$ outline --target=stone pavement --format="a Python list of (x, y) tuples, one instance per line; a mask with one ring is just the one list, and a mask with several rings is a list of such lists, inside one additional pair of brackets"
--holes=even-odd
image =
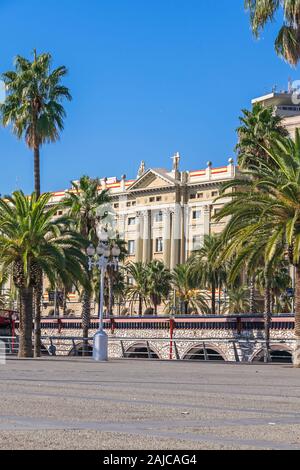
[(79, 358), (45, 359), (38, 360), (9, 360), (5, 366), (0, 366), (0, 449), (40, 449), (159, 450), (238, 449), (300, 449), (300, 370), (287, 365), (236, 365), (220, 363), (168, 362), (118, 360), (103, 364), (95, 363), (88, 359)]

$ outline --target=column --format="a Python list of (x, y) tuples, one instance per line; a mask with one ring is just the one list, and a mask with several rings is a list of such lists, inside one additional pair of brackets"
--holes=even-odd
[(164, 263), (168, 268), (170, 267), (171, 249), (171, 213), (169, 209), (164, 209), (163, 214), (163, 257)]
[(143, 259), (143, 248), (142, 243), (143, 219), (142, 215), (139, 211), (136, 215), (136, 262), (141, 262)]
[(174, 269), (179, 263), (180, 250), (181, 230), (181, 209), (179, 205), (178, 204), (175, 208), (172, 218), (172, 226), (171, 249), (171, 261), (170, 265), (171, 269)]
[(211, 231), (210, 223), (210, 219), (211, 209), (209, 205), (208, 205), (204, 207), (204, 235), (210, 235)]
[(151, 243), (150, 236), (150, 229), (149, 216), (149, 212), (148, 210), (143, 212), (143, 262), (146, 263), (150, 260), (150, 241)]
[(182, 208), (181, 231), (182, 229), (181, 242), (180, 259), (180, 263), (183, 264), (187, 262), (189, 250), (190, 234), (189, 213), (189, 208), (187, 204), (185, 204)]

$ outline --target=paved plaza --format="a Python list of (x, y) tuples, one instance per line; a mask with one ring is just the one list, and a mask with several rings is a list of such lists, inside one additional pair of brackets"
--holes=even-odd
[(5, 366), (0, 366), (0, 449), (46, 449), (153, 450), (244, 449), (300, 449), (300, 371), (287, 365), (240, 365), (182, 362), (131, 361), (113, 361), (105, 364), (79, 358), (70, 359), (9, 360)]

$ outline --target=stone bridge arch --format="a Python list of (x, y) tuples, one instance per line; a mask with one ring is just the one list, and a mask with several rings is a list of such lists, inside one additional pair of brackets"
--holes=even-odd
[(132, 344), (125, 349), (124, 356), (125, 358), (146, 359), (161, 359), (161, 358), (156, 348), (151, 343), (147, 343), (147, 341), (141, 341)]
[(204, 360), (224, 362), (228, 360), (226, 354), (219, 345), (216, 345), (212, 343), (205, 343), (205, 346), (203, 343), (199, 343), (189, 347), (184, 353), (182, 357), (183, 360), (206, 361)]
[[(73, 345), (71, 349), (69, 351), (68, 356), (83, 356), (84, 347), (84, 343), (82, 341)], [(92, 356), (93, 352), (93, 346), (89, 341), (88, 346), (87, 350), (88, 354), (88, 355)]]
[[(271, 344), (270, 348), (271, 350), (271, 356), (272, 362), (283, 363), (292, 363), (293, 361), (293, 352), (292, 348), (285, 344)], [(249, 362), (253, 363), (254, 362), (263, 362), (264, 358), (264, 348), (262, 347), (260, 348), (254, 352), (250, 358)]]

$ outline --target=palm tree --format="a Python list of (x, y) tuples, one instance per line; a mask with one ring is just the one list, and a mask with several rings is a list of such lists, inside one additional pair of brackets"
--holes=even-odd
[(290, 263), (295, 267), (296, 274), (295, 311), (295, 328), (296, 344), (294, 358), (294, 365), (300, 368), (300, 213), (299, 209), (300, 203), (300, 133), (297, 129), (295, 141), (290, 138), (282, 138), (274, 141), (269, 150), (265, 149), (274, 163), (270, 166), (262, 159), (258, 157), (257, 163), (251, 165), (247, 173), (247, 178), (237, 180), (233, 183), (224, 186), (223, 191), (233, 187), (240, 188), (232, 194), (232, 202), (228, 203), (217, 217), (232, 216), (227, 229), (227, 237), (240, 238), (239, 243), (245, 243), (260, 231), (264, 239), (264, 246), (261, 252), (265, 257), (266, 265), (270, 263), (278, 251), (283, 254), (288, 251)]
[(181, 314), (187, 315), (190, 308), (197, 311), (200, 309), (202, 313), (208, 313), (209, 309), (205, 298), (200, 292), (198, 283), (195, 277), (190, 264), (186, 263), (186, 264), (176, 266), (172, 272), (172, 285), (175, 291), (176, 295), (179, 299), (180, 303), (180, 308)]
[(298, 64), (300, 57), (300, 3), (296, 0), (245, 0), (245, 7), (250, 13), (250, 18), (252, 30), (255, 36), (258, 38), (268, 22), (272, 22), (276, 17), (279, 9), (282, 9), (283, 17), (283, 24), (279, 32), (275, 42), (275, 49), (277, 54), (289, 63), (294, 66)]
[(35, 192), (38, 198), (40, 194), (40, 148), (44, 143), (55, 142), (59, 139), (59, 134), (64, 128), (65, 111), (61, 103), (63, 99), (72, 100), (68, 87), (62, 86), (61, 81), (67, 74), (66, 66), (59, 67), (51, 71), (52, 56), (48, 52), (40, 55), (35, 54), (32, 62), (18, 55), (15, 60), (15, 70), (6, 72), (1, 76), (6, 88), (7, 94), (4, 103), (0, 105), (0, 113), (2, 122), (4, 126), (12, 125), (13, 132), (20, 139), (24, 137), (27, 145), (34, 153), (34, 182)]
[[(291, 278), (289, 274), (288, 269), (287, 262), (280, 257), (274, 264), (270, 278), (269, 284), (271, 293), (271, 313), (274, 313), (274, 311), (280, 302), (280, 298), (286, 293), (288, 288), (291, 287)], [(257, 269), (256, 278), (256, 283), (258, 288), (263, 289), (265, 288), (266, 284), (264, 269)]]
[[(105, 218), (111, 199), (107, 190), (100, 191), (100, 179), (92, 179), (87, 176), (82, 176), (79, 181), (72, 183), (74, 189), (68, 193), (62, 205), (68, 209), (68, 214), (74, 221), (76, 229), (85, 240), (96, 243), (97, 239), (96, 231), (98, 223)], [(83, 338), (86, 342), (89, 335), (89, 330), (91, 310), (92, 290), (93, 292), (92, 279), (92, 273), (89, 274), (90, 281), (89, 286), (84, 290), (82, 298), (82, 316)], [(102, 209), (102, 215), (99, 213)]]
[[(63, 86), (61, 82), (67, 73), (66, 66), (61, 66), (51, 71), (52, 56), (48, 53), (37, 55), (35, 50), (33, 62), (18, 55), (15, 60), (15, 70), (6, 72), (1, 76), (6, 88), (7, 95), (4, 103), (0, 105), (0, 118), (4, 126), (12, 126), (13, 133), (20, 139), (24, 137), (28, 147), (33, 150), (34, 158), (34, 187), (35, 192), (38, 198), (41, 192), (40, 177), (40, 147), (46, 143), (55, 142), (59, 139), (60, 133), (64, 128), (65, 110), (61, 103), (64, 99), (71, 100), (71, 95), (67, 87)], [(41, 313), (42, 285), (43, 281), (41, 273), (36, 273), (38, 278), (35, 289), (35, 354), (38, 358), (41, 353), (41, 334), (40, 323)]]
[(258, 156), (268, 159), (267, 153), (264, 149), (264, 147), (268, 148), (269, 144), (275, 137), (288, 136), (288, 132), (282, 124), (282, 118), (274, 113), (273, 109), (269, 107), (263, 107), (260, 103), (255, 103), (251, 111), (244, 109), (242, 111), (243, 115), (240, 119), (241, 126), (237, 130), (239, 141), (236, 147), (236, 151), (238, 156), (238, 162), (241, 167), (246, 168), (249, 163), (256, 160)]
[[(116, 283), (119, 278), (119, 272), (112, 266), (108, 265), (106, 275), (107, 283), (108, 287), (107, 306), (108, 315), (113, 317), (114, 297), (114, 288)], [(120, 249), (120, 253), (119, 260), (122, 264), (127, 254), (126, 241), (121, 239), (117, 233), (117, 236), (109, 240), (109, 244), (111, 249), (116, 246)]]
[(148, 293), (148, 286), (147, 269), (145, 264), (141, 262), (136, 263), (132, 262), (125, 265), (125, 270), (131, 281), (128, 284), (126, 291), (126, 296), (131, 303), (132, 304), (138, 301), (138, 313), (141, 318), (143, 311), (143, 304), (147, 305)]
[(250, 304), (249, 299), (249, 292), (247, 287), (243, 286), (238, 286), (240, 287), (236, 287), (229, 289), (228, 294), (229, 304), (226, 308), (226, 311), (230, 314), (237, 314), (248, 313), (249, 311)]
[(249, 277), (253, 279), (257, 279), (258, 273), (261, 273), (264, 297), (264, 310), (265, 350), (264, 362), (269, 362), (270, 358), (270, 332), (272, 312), (272, 277), (280, 262), (284, 246), (281, 239), (270, 257), (265, 256), (269, 240), (271, 236), (270, 228), (261, 227), (258, 222), (259, 218), (259, 213), (254, 206), (249, 208), (247, 199), (236, 195), (236, 192), (233, 197), (233, 202), (227, 204), (220, 213), (220, 217), (226, 212), (231, 214), (232, 218), (225, 229), (222, 235), (223, 243), (222, 248), (219, 253), (219, 257), (223, 260), (230, 259), (228, 277), (228, 282), (233, 284), (236, 280), (243, 272), (247, 272)]
[(79, 279), (82, 283), (86, 283), (85, 270), (85, 257), (81, 250), (83, 242), (82, 238), (76, 233), (66, 228), (67, 219), (53, 220), (54, 214), (58, 211), (58, 206), (53, 206), (49, 208), (50, 194), (45, 194), (37, 198), (35, 193), (29, 198), (19, 191), (4, 200), (0, 198), (0, 257), (3, 269), (12, 269), (14, 284), (19, 291), (20, 301), (20, 342), (19, 357), (32, 357), (32, 334), (33, 290), (38, 280), (38, 274), (41, 270), (48, 278), (53, 283), (58, 271), (62, 279), (66, 276), (71, 276), (75, 279)]
[(162, 261), (155, 260), (147, 264), (147, 284), (148, 294), (151, 301), (154, 307), (154, 312), (156, 316), (158, 312), (158, 307), (162, 302), (163, 300), (167, 298), (171, 288), (171, 274)]
[(114, 277), (113, 292), (114, 304), (116, 304), (117, 302), (118, 308), (118, 315), (120, 315), (121, 308), (121, 304), (124, 300), (126, 291), (126, 284), (125, 280), (124, 273), (123, 271), (117, 271)]
[(217, 289), (220, 293), (222, 287), (226, 284), (226, 269), (224, 263), (218, 263), (217, 260), (216, 254), (221, 246), (221, 238), (217, 235), (205, 235), (204, 240), (203, 247), (192, 255), (189, 261), (191, 265), (193, 274), (198, 280), (198, 285), (202, 286), (211, 291), (211, 315), (217, 315), (216, 304), (216, 297)]

